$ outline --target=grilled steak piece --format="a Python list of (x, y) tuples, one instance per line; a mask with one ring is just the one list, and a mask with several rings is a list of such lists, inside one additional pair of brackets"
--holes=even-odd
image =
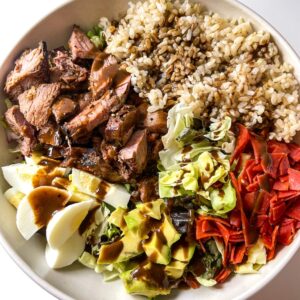
[(45, 42), (40, 42), (38, 47), (34, 49), (24, 51), (22, 55), (16, 60), (14, 69), (8, 74), (4, 89), (11, 99), (17, 99), (18, 96), (26, 90), (32, 87), (49, 81), (49, 69), (47, 53), (46, 44)]
[(72, 147), (65, 152), (65, 158), (61, 165), (63, 167), (74, 167), (79, 169), (90, 173), (100, 177), (111, 182), (124, 182), (124, 180), (118, 172), (116, 168), (103, 160), (98, 153), (94, 149), (88, 148), (76, 147)]
[(58, 126), (55, 122), (51, 121), (53, 122), (49, 121), (39, 132), (38, 135), (38, 139), (40, 143), (54, 146), (58, 146), (61, 145), (62, 141), (62, 139), (59, 127)]
[(151, 177), (149, 178), (145, 178), (138, 182), (138, 189), (141, 201), (144, 202), (148, 202), (153, 201), (159, 198), (158, 189), (158, 179), (155, 177)]
[(94, 128), (108, 120), (110, 115), (110, 112), (120, 105), (120, 101), (116, 95), (111, 97), (105, 98), (95, 101), (90, 104), (80, 113), (72, 119), (72, 120), (65, 124), (65, 128), (69, 135), (74, 141), (85, 135), (93, 130)]
[(161, 110), (159, 110), (154, 112), (146, 114), (145, 118), (141, 124), (141, 125), (143, 128), (147, 128), (149, 132), (156, 133), (165, 134), (167, 131), (167, 113)]
[(117, 73), (113, 83), (113, 89), (114, 89), (117, 96), (124, 101), (125, 101), (128, 95), (130, 89), (131, 83), (131, 74), (124, 70), (119, 70)]
[[(117, 61), (115, 57), (109, 54), (103, 53), (99, 53), (93, 62), (90, 75), (90, 88), (94, 97), (97, 98), (101, 96), (110, 88), (112, 84), (114, 79), (118, 72), (118, 65)], [(122, 84), (119, 88), (121, 89)]]
[(21, 94), (18, 98), (21, 112), (23, 113), (27, 121), (38, 128), (42, 128), (48, 121), (49, 117), (51, 114), (51, 107), (53, 103), (58, 96), (60, 92), (60, 84), (54, 83), (52, 84), (40, 84), (37, 88), (33, 87)]
[(62, 96), (53, 104), (52, 108), (52, 112), (55, 118), (57, 123), (59, 123), (65, 119), (69, 117), (73, 114), (74, 114), (77, 108), (77, 106), (76, 102), (66, 96)]
[(103, 140), (101, 144), (100, 149), (102, 156), (105, 161), (116, 161), (117, 159), (117, 147), (114, 145), (108, 143)]
[(108, 142), (115, 143), (121, 146), (125, 145), (131, 136), (133, 132), (135, 126), (136, 120), (136, 107), (129, 105), (124, 105), (116, 114), (111, 116), (109, 120), (105, 129), (105, 138)]
[(14, 105), (6, 111), (5, 116), (6, 121), (10, 127), (11, 129), (21, 141), (21, 151), (23, 155), (28, 156), (31, 152), (36, 144), (35, 131), (34, 127), (26, 121), (26, 120), (17, 105)]
[(72, 57), (73, 60), (82, 59), (94, 59), (97, 54), (99, 52), (95, 46), (88, 37), (80, 28), (79, 26), (75, 25), (74, 24), (72, 33), (68, 43), (69, 47), (71, 51)]
[(83, 89), (84, 87), (83, 83), (87, 80), (88, 76), (88, 70), (85, 68), (78, 65), (73, 62), (71, 58), (68, 54), (67, 51), (63, 51), (57, 50), (55, 56), (52, 58), (51, 63), (50, 74), (51, 82), (60, 82), (62, 85), (62, 89), (67, 90), (72, 90)]
[(76, 99), (78, 103), (79, 107), (79, 111), (81, 111), (85, 109), (90, 103), (94, 101), (94, 99), (91, 93), (81, 93), (83, 94), (78, 94)]
[(134, 133), (128, 142), (125, 147), (120, 150), (118, 159), (123, 166), (123, 169), (129, 170), (129, 174), (124, 174), (125, 178), (129, 177), (134, 173), (138, 174), (142, 173), (146, 166), (147, 162), (147, 134), (146, 130), (139, 130)]

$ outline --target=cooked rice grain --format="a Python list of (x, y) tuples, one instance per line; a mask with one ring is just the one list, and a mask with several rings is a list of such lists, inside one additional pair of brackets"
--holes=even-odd
[(130, 4), (126, 15), (115, 28), (108, 20), (102, 19), (101, 24), (105, 24), (108, 46), (106, 51), (113, 54), (119, 58), (124, 68), (132, 74), (132, 84), (141, 97), (148, 98), (151, 105), (149, 110), (154, 111), (162, 108), (171, 100), (181, 101), (193, 104), (199, 116), (208, 117), (213, 120), (222, 118), (227, 115), (251, 128), (259, 128), (271, 124), (270, 138), (290, 142), (300, 127), (299, 85), (295, 77), (291, 66), (281, 61), (277, 46), (273, 43), (269, 33), (262, 31), (255, 31), (249, 22), (242, 19), (226, 19), (215, 13), (206, 12), (198, 3), (165, 0), (147, 1)]

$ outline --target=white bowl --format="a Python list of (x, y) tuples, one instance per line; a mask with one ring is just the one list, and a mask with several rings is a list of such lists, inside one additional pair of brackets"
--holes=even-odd
[[(0, 241), (8, 253), (23, 270), (35, 281), (49, 292), (60, 299), (100, 300), (117, 299), (141, 299), (127, 294), (119, 280), (109, 283), (103, 283), (102, 278), (91, 270), (85, 268), (79, 264), (75, 264), (71, 267), (57, 271), (49, 269), (44, 258), (45, 241), (41, 236), (37, 235), (29, 241), (25, 241), (18, 232), (15, 223), (15, 209), (6, 201), (1, 192), (0, 199)], [(11, 52), (0, 68), (1, 87), (3, 86), (7, 72), (12, 68), (15, 58), (21, 53), (24, 48), (36, 46), (37, 42), (41, 40), (47, 41), (49, 49), (65, 45), (70, 33), (72, 24), (76, 23), (86, 29), (97, 22), (100, 16), (105, 16), (109, 18), (117, 17), (126, 11), (128, 0), (77, 0), (63, 6), (46, 17), (24, 36)], [(208, 288), (202, 287), (196, 290), (180, 291), (175, 292), (164, 299), (191, 299), (195, 298), (210, 299), (244, 299), (251, 296), (274, 278), (285, 266), (300, 247), (300, 235), (298, 234), (291, 245), (282, 249), (277, 255), (275, 259), (262, 268), (260, 274), (236, 276), (218, 288)], [(270, 32), (280, 49), (284, 60), (288, 62), (294, 66), (296, 76), (300, 82), (300, 62), (294, 51), (278, 32), (259, 16), (241, 4), (231, 0), (198, 0), (209, 9), (227, 17), (242, 17), (250, 21), (258, 29), (263, 29)], [(7, 150), (8, 146), (6, 140), (4, 131), (1, 127), (0, 134), (0, 166), (10, 163), (11, 157)], [(0, 188), (3, 192), (8, 186), (0, 176)], [(0, 107), (2, 114), (5, 109), (2, 101)], [(0, 99), (5, 98), (0, 93)]]

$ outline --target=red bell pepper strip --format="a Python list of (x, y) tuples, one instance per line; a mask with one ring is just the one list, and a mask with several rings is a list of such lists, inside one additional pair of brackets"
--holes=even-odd
[(236, 191), (237, 204), (237, 208), (240, 210), (241, 216), (242, 227), (244, 236), (245, 243), (247, 247), (251, 244), (249, 233), (249, 223), (245, 214), (243, 207), (243, 205), (240, 193), (238, 189), (238, 184), (234, 174), (232, 173), (234, 172), (230, 172), (230, 176), (232, 184)]
[(300, 221), (300, 200), (296, 200), (296, 202), (291, 205), (288, 209), (286, 213), (287, 216), (298, 221)]
[(295, 170), (291, 168), (290, 167), (287, 171), (289, 176), (289, 182), (290, 188), (291, 190), (300, 191), (300, 171)]
[(218, 283), (222, 283), (226, 281), (227, 278), (231, 275), (232, 271), (230, 268), (226, 268), (222, 269), (219, 273), (215, 278), (215, 279)]
[(278, 235), (278, 242), (281, 244), (285, 245), (289, 245), (293, 240), (295, 233), (296, 230), (295, 225), (295, 220), (291, 219), (286, 220), (288, 221), (283, 221), (280, 225)]
[(250, 135), (248, 129), (242, 125), (241, 124), (237, 124), (237, 125), (239, 132), (235, 149), (230, 159), (230, 164), (232, 164), (240, 155), (244, 150), (246, 147), (250, 139)]

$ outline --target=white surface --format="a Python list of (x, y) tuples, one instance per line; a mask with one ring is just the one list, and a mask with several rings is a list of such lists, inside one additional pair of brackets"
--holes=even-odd
[[(24, 1), (12, 0), (0, 2), (0, 34), (1, 40), (0, 61), (2, 61), (10, 49), (23, 33), (45, 15), (48, 11), (66, 1), (63, 0), (53, 0), (49, 1), (31, 0)], [(300, 41), (298, 31), (300, 27), (300, 20), (299, 16), (300, 6), (300, 1), (294, 0), (240, 0), (253, 9), (270, 22), (281, 33), (300, 55)], [(38, 286), (19, 269), (0, 246), (0, 280), (1, 284), (0, 299), (32, 299), (53, 300), (54, 298)], [(251, 298), (252, 300), (269, 299), (277, 300), (281, 299), (290, 300), (299, 300), (300, 288), (298, 281), (298, 269), (300, 265), (300, 253), (298, 253), (281, 273), (268, 285), (255, 296)]]

